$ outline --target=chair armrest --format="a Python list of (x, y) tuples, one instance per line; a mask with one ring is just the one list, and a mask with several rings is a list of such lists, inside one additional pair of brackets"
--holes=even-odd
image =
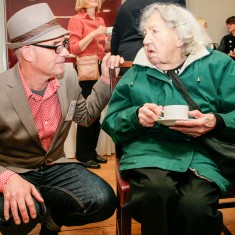
[(119, 160), (120, 159), (116, 158), (115, 167), (117, 183), (117, 188), (119, 196), (120, 204), (120, 205), (124, 205), (128, 199), (129, 197), (130, 190), (130, 186), (129, 182), (121, 177), (119, 169), (120, 169), (120, 165)]

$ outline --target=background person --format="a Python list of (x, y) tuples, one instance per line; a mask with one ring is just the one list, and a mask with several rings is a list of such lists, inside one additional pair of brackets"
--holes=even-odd
[(221, 40), (218, 50), (219, 50), (225, 53), (230, 56), (234, 61), (235, 59), (235, 16), (232, 16), (226, 19), (226, 26), (229, 33), (229, 34), (224, 36)]
[(76, 72), (72, 67), (64, 65), (65, 59), (69, 54), (68, 49), (68, 42), (65, 37), (69, 32), (58, 24), (55, 17), (46, 3), (41, 3), (24, 8), (12, 16), (7, 23), (7, 28), (10, 40), (7, 44), (10, 49), (15, 50), (19, 62), (12, 68), (0, 75), (0, 89), (1, 93), (0, 108), (0, 225), (0, 232), (5, 235), (27, 235), (38, 223), (42, 222), (42, 228), (39, 235), (57, 235), (62, 226), (76, 226), (108, 219), (114, 212), (116, 207), (116, 196), (110, 185), (89, 170), (75, 159), (67, 159), (64, 152), (64, 143), (73, 120), (81, 125), (88, 126), (99, 116), (103, 108), (107, 105), (110, 95), (109, 68), (119, 64), (120, 60), (119, 56), (114, 57), (107, 54), (102, 63), (102, 78), (96, 83), (90, 96), (85, 100), (82, 95)]
[(213, 43), (213, 42), (207, 31), (208, 27), (208, 24), (206, 19), (204, 18), (197, 18), (198, 23), (201, 25), (203, 32), (204, 39), (206, 43), (205, 45), (208, 46), (213, 49), (217, 49), (215, 47), (215, 43)]
[[(76, 3), (75, 9), (78, 13), (71, 18), (68, 24), (68, 29), (70, 32), (70, 45), (71, 53), (77, 56), (81, 57), (91, 55), (98, 55), (98, 58), (101, 62), (105, 54), (105, 41), (107, 37), (106, 34), (107, 29), (106, 29), (104, 20), (98, 14), (101, 7), (101, 0), (77, 0)], [(100, 163), (106, 163), (108, 159), (97, 156), (96, 148), (100, 131), (100, 127), (99, 116), (93, 124), (88, 127), (77, 125), (76, 149), (76, 158), (81, 161), (86, 163), (87, 167), (92, 168), (100, 168)], [(86, 80), (82, 81), (79, 77), (77, 78), (80, 79), (80, 85), (82, 89), (82, 93), (85, 98), (90, 94), (94, 85), (98, 81), (94, 80)]]
[(117, 13), (112, 33), (111, 44), (111, 53), (114, 55), (120, 55), (126, 60), (133, 61), (137, 53), (143, 46), (143, 35), (139, 31), (139, 21), (141, 10), (143, 10), (146, 6), (156, 2), (171, 2), (178, 3), (185, 6), (185, 0), (175, 0), (171, 1), (165, 0), (160, 1), (152, 0), (147, 0), (143, 1), (139, 0), (126, 0), (120, 7)]
[[(184, 8), (171, 4), (156, 3), (145, 8), (140, 23), (140, 30), (144, 36), (144, 47), (138, 52), (133, 65), (118, 83), (112, 95), (102, 127), (112, 138), (117, 145), (122, 145), (123, 153), (120, 163), (121, 174), (130, 181), (130, 197), (124, 208), (134, 219), (140, 222), (142, 235), (156, 234), (161, 235), (217, 235), (221, 234), (223, 224), (222, 213), (216, 209), (221, 194), (226, 192), (231, 184), (231, 180), (223, 176), (207, 149), (200, 144), (196, 138), (206, 133), (212, 132), (222, 138), (228, 138), (232, 143), (235, 132), (235, 92), (235, 78), (235, 63), (229, 57), (218, 51), (207, 48), (204, 45), (202, 29), (191, 13)], [(175, 126), (168, 127), (159, 123), (161, 119), (163, 106), (170, 105), (186, 105), (187, 103), (170, 78), (173, 73), (177, 74), (191, 96), (203, 111), (194, 110), (189, 112), (191, 119), (186, 121), (175, 121)]]

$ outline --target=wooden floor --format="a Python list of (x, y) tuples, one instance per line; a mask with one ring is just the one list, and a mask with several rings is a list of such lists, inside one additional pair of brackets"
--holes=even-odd
[[(58, 234), (63, 235), (116, 235), (115, 215), (114, 215), (110, 218), (102, 222), (76, 227), (62, 227), (62, 231)], [(108, 160), (108, 164), (102, 164), (100, 169), (95, 170), (91, 170), (102, 177), (115, 189), (116, 187), (114, 169), (114, 155), (110, 156), (107, 156)], [(222, 211), (224, 215), (224, 223), (230, 230), (231, 234), (235, 235), (235, 209), (226, 209)], [(137, 222), (133, 221), (132, 231), (132, 235), (140, 235), (140, 226)], [(39, 225), (32, 231), (31, 231), (30, 235), (38, 235), (40, 230), (40, 225)]]

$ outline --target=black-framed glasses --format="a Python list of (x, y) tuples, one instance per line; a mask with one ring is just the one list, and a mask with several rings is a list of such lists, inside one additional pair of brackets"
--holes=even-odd
[(41, 47), (43, 48), (55, 50), (55, 53), (58, 54), (62, 52), (65, 47), (67, 49), (69, 46), (69, 40), (64, 40), (61, 45), (53, 46), (49, 45), (37, 44), (31, 44), (34, 46)]

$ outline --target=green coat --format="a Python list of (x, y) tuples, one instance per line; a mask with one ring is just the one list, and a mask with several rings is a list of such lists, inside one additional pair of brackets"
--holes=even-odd
[[(155, 103), (159, 105), (187, 104), (172, 82), (164, 73), (151, 65), (142, 49), (138, 53), (133, 66), (123, 77), (119, 82), (114, 91), (109, 105), (107, 114), (103, 122), (102, 127), (112, 138), (116, 144), (122, 144), (124, 152), (121, 161), (121, 171), (135, 168), (152, 167), (157, 167), (171, 171), (184, 172), (190, 168), (195, 170), (200, 175), (216, 183), (220, 188), (222, 192), (226, 191), (230, 185), (229, 180), (224, 178), (221, 174), (215, 163), (206, 150), (194, 139), (157, 123), (154, 127), (150, 128), (144, 127), (139, 124), (136, 112), (140, 106), (146, 103)], [(200, 107), (204, 113), (217, 113), (221, 115), (225, 121), (226, 127), (221, 135), (230, 138), (234, 141), (235, 131), (235, 62), (222, 53), (203, 48), (194, 55), (189, 55), (181, 70), (179, 76), (189, 92), (191, 96)]]

